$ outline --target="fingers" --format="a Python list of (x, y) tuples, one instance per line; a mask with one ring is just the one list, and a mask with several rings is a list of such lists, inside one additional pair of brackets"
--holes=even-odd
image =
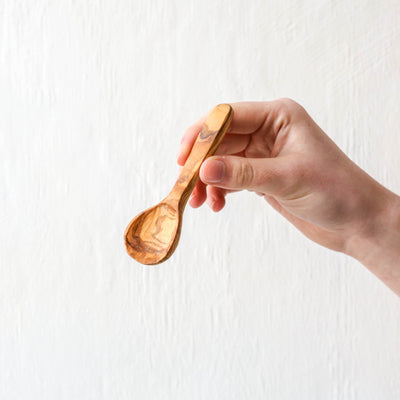
[(177, 156), (177, 163), (182, 166), (184, 165), (189, 155), (195, 141), (201, 130), (202, 124), (196, 123), (187, 129), (184, 135), (181, 140), (181, 144)]
[(263, 101), (261, 102), (240, 102), (231, 104), (233, 111), (233, 116), (229, 131), (230, 132), (234, 132), (237, 134), (251, 134), (259, 130), (265, 121), (270, 110), (272, 102), (267, 102)]
[(213, 211), (216, 212), (220, 211), (225, 205), (225, 198), (227, 191), (223, 189), (216, 187), (210, 186), (206, 186), (203, 182), (199, 181), (196, 186), (191, 195), (189, 199), (189, 205), (194, 208), (198, 208), (206, 202)]
[[(268, 106), (269, 102), (243, 102), (231, 104), (233, 111), (233, 116), (228, 133), (235, 136), (245, 134), (251, 134), (258, 130), (263, 124), (267, 116), (268, 111), (270, 107)], [(187, 129), (181, 141), (181, 145), (177, 157), (177, 161), (179, 165), (184, 165), (196, 139), (200, 132), (209, 113), (208, 113)], [(246, 139), (232, 139), (229, 141), (235, 144), (243, 143), (250, 138)], [(228, 154), (235, 154), (233, 151)]]
[(208, 185), (207, 188), (207, 203), (211, 209), (215, 212), (222, 210), (225, 205), (225, 199), (226, 191), (223, 189)]
[[(256, 137), (265, 137), (274, 142), (277, 134), (282, 128), (293, 122), (292, 117), (302, 112), (302, 108), (296, 103), (288, 99), (281, 99), (276, 101), (266, 102), (245, 102), (231, 104), (234, 111), (233, 118), (229, 130), (217, 151), (217, 156), (206, 160), (201, 167), (200, 174), (201, 180), (196, 187), (189, 202), (191, 206), (198, 207), (206, 201), (215, 212), (222, 209), (225, 203), (225, 196), (228, 191), (246, 189), (262, 193), (277, 193), (287, 188), (290, 181), (290, 172), (286, 164), (287, 160), (285, 157), (270, 158), (257, 158), (249, 159), (236, 156), (244, 154), (247, 147), (254, 134), (262, 131), (262, 135)], [(207, 117), (208, 113), (185, 131), (177, 158), (178, 164), (183, 166), (186, 161)], [(258, 156), (251, 152), (252, 157)]]
[(216, 152), (217, 155), (231, 155), (239, 153), (245, 150), (250, 140), (250, 135), (227, 134), (223, 139)]
[(225, 189), (234, 190), (241, 190), (245, 189), (268, 194), (280, 194), (287, 190), (289, 185), (293, 182), (294, 174), (290, 174), (290, 157), (268, 158), (255, 158), (255, 159), (233, 156), (214, 156), (206, 160), (202, 165), (200, 171), (200, 178), (203, 183)]
[[(225, 154), (227, 155), (231, 155), (243, 152), (246, 148), (250, 140), (250, 135), (245, 135), (227, 134), (222, 141), (218, 148), (216, 152), (217, 155), (221, 155)], [(190, 153), (191, 149), (190, 145), (187, 143), (182, 143), (177, 157), (177, 161), (180, 166), (184, 165)]]
[(206, 185), (202, 182), (199, 180), (194, 189), (189, 199), (189, 203), (191, 207), (196, 208), (200, 207), (206, 200), (207, 198)]
[[(233, 112), (233, 116), (228, 133), (232, 135), (251, 135), (261, 129), (265, 129), (265, 135), (271, 135), (275, 137), (278, 131), (286, 125), (290, 124), (294, 119), (298, 119), (302, 120), (306, 114), (305, 110), (298, 104), (294, 101), (289, 99), (279, 99), (274, 101), (252, 102), (244, 102), (232, 103)], [(183, 166), (197, 137), (209, 113), (208, 113), (186, 130), (181, 142), (181, 147), (178, 153), (178, 164)]]

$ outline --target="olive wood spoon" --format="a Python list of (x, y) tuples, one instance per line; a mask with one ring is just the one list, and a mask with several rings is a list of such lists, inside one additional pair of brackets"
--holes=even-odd
[(172, 255), (178, 244), (181, 230), (183, 213), (189, 197), (199, 178), (199, 170), (202, 163), (206, 158), (214, 154), (230, 124), (233, 114), (231, 106), (227, 104), (220, 104), (213, 109), (207, 118), (186, 162), (174, 186), (168, 196), (158, 204), (146, 210), (135, 217), (127, 227), (124, 235), (126, 248), (129, 255), (142, 264), (151, 265), (163, 262)]

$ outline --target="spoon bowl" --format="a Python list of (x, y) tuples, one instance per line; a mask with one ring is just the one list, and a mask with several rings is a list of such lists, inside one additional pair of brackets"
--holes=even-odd
[(160, 263), (168, 259), (176, 249), (180, 237), (183, 213), (188, 199), (198, 180), (200, 167), (203, 161), (215, 152), (230, 124), (233, 114), (231, 106), (227, 104), (220, 104), (214, 108), (206, 120), (186, 162), (173, 188), (167, 197), (157, 205), (146, 210), (135, 217), (126, 228), (125, 235), (125, 243), (128, 254), (142, 264), (151, 265)]
[(125, 243), (128, 254), (143, 264), (150, 265), (157, 264), (164, 261), (170, 257), (178, 244), (179, 238), (178, 232), (181, 228), (181, 219), (178, 210), (166, 201), (165, 201), (146, 210), (134, 218), (127, 227), (125, 234)]

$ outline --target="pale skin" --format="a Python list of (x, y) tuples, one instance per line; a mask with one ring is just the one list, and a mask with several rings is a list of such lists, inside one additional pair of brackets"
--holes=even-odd
[[(400, 297), (400, 198), (376, 181), (347, 157), (321, 129), (300, 105), (289, 99), (280, 99), (274, 101), (233, 103), (234, 116), (229, 130), (215, 155), (204, 162), (200, 170), (200, 179), (188, 203), (193, 207), (200, 207), (205, 201), (216, 213), (224, 207), (226, 194), (234, 191), (248, 190), (264, 197), (267, 202), (309, 238), (320, 245), (346, 254), (356, 259), (373, 273)], [(183, 165), (205, 120), (206, 115), (187, 130), (183, 137), (178, 156), (178, 164)]]

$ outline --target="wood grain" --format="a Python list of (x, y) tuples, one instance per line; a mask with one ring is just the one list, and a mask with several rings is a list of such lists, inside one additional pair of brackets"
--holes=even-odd
[(147, 265), (152, 265), (160, 263), (168, 259), (174, 252), (178, 244), (181, 231), (183, 213), (189, 197), (199, 179), (199, 170), (202, 163), (206, 158), (214, 154), (230, 124), (233, 114), (231, 106), (227, 104), (220, 104), (214, 108), (208, 117), (177, 180), (169, 195), (157, 205), (141, 213), (132, 220), (125, 231), (125, 243), (128, 254), (140, 263)]

